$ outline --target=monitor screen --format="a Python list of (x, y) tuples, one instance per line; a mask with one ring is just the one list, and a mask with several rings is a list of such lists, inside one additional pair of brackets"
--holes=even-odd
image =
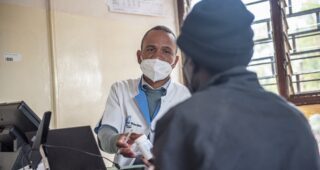
[(13, 128), (22, 133), (23, 135), (28, 132), (32, 132), (37, 131), (38, 127), (40, 123), (40, 118), (29, 108), (25, 102), (21, 101), (22, 102), (8, 103), (4, 103), (0, 104), (0, 151), (14, 151), (14, 146), (15, 148), (13, 141), (14, 141), (16, 137), (14, 135), (10, 134), (10, 130)]

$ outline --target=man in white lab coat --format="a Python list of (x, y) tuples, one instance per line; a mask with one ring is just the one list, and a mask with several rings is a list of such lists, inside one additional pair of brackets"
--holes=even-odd
[[(142, 40), (141, 45), (141, 50), (137, 50), (137, 59), (143, 74), (140, 78), (126, 80), (114, 83), (111, 88), (106, 104), (105, 110), (102, 118), (95, 130), (98, 135), (99, 142), (101, 149), (109, 153), (116, 153), (115, 162), (122, 166), (130, 165), (138, 161), (134, 159), (138, 156), (133, 143), (136, 138), (144, 133), (152, 143), (156, 121), (160, 118), (172, 107), (188, 98), (191, 95), (186, 87), (173, 81), (170, 77), (170, 73), (177, 63), (180, 57), (176, 56), (177, 47), (175, 42), (176, 38), (173, 32), (165, 26), (156, 26), (147, 31)], [(126, 136), (130, 132), (130, 138)]]

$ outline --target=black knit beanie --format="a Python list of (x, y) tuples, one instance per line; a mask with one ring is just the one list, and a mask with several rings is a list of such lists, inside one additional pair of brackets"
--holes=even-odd
[(253, 52), (253, 32), (251, 27), (254, 17), (246, 8), (240, 0), (202, 0), (194, 6), (192, 10), (186, 18), (182, 27), (180, 36), (178, 38), (177, 43), (180, 48), (187, 56), (192, 58), (197, 63), (215, 73), (221, 72), (237, 66), (247, 66), (251, 59)]

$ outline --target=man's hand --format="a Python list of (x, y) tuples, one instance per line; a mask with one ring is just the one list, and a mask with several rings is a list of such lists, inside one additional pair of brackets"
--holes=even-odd
[(131, 146), (137, 138), (141, 136), (143, 134), (131, 133), (131, 134), (127, 140), (127, 142), (126, 143), (126, 139), (128, 135), (128, 133), (124, 133), (126, 134), (120, 134), (120, 135), (116, 143), (116, 147), (117, 146), (119, 150), (118, 153), (119, 153), (125, 157), (134, 158), (136, 156), (132, 150), (131, 151)]
[(148, 168), (148, 170), (154, 170), (154, 167), (153, 160), (149, 161), (143, 157), (141, 159), (143, 162)]

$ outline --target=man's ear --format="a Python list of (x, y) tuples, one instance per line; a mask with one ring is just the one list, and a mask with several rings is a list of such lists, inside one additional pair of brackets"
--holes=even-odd
[(176, 56), (175, 59), (174, 64), (173, 62), (172, 68), (176, 68), (175, 67), (178, 62), (180, 57), (178, 56)]
[(141, 59), (141, 52), (142, 54), (141, 50), (137, 50), (136, 54), (138, 63), (141, 64), (142, 60)]

